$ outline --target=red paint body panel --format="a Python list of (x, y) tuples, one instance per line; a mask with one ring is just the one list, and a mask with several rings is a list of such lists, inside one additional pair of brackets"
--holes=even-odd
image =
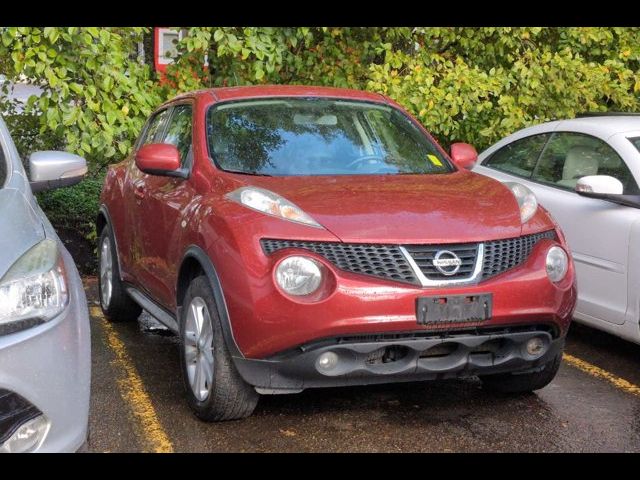
[[(377, 94), (335, 88), (290, 86), (224, 88), (194, 92), (178, 97), (174, 102), (194, 102), (193, 149), (194, 156), (191, 174), (187, 180), (147, 175), (138, 170), (131, 157), (109, 169), (101, 199), (109, 212), (117, 241), (123, 279), (146, 292), (169, 311), (176, 311), (178, 273), (187, 247), (197, 245), (207, 253), (219, 275), (235, 339), (245, 357), (262, 358), (315, 339), (338, 335), (421, 330), (415, 318), (415, 298), (434, 294), (493, 293), (493, 317), (486, 325), (552, 324), (565, 334), (577, 298), (573, 265), (561, 284), (552, 284), (547, 278), (544, 262), (550, 240), (539, 241), (526, 263), (476, 285), (458, 287), (424, 288), (339, 270), (321, 257), (305, 251), (324, 265), (329, 276), (326, 294), (319, 302), (295, 300), (282, 294), (273, 281), (273, 269), (278, 260), (295, 250), (281, 250), (268, 257), (261, 249), (260, 239), (267, 238), (318, 241), (401, 244), (458, 243), (510, 238), (556, 228), (560, 244), (568, 251), (563, 235), (542, 207), (526, 225), (521, 225), (517, 203), (510, 191), (495, 180), (461, 169), (449, 174), (286, 177), (263, 177), (229, 173), (219, 170), (208, 156), (205, 128), (206, 109), (217, 102), (274, 96), (319, 96), (397, 104)], [(269, 189), (295, 203), (325, 228), (314, 228), (265, 215), (228, 200), (224, 195), (247, 184)]]

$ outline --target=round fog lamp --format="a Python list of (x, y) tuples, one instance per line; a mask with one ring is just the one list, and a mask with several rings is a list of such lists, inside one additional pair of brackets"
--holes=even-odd
[(557, 246), (553, 246), (548, 251), (546, 259), (546, 269), (548, 277), (554, 283), (561, 281), (565, 276), (568, 270), (568, 257), (564, 250)]
[(535, 337), (528, 340), (526, 344), (526, 349), (528, 354), (532, 356), (537, 356), (541, 355), (544, 351), (545, 347), (545, 342), (539, 337)]
[(281, 261), (276, 270), (276, 279), (277, 283), (283, 291), (290, 295), (301, 296), (310, 294), (317, 290), (321, 284), (322, 272), (319, 264), (311, 258), (300, 256), (290, 256)]
[(316, 362), (317, 364), (317, 368), (324, 371), (328, 371), (333, 369), (337, 365), (338, 361), (338, 355), (333, 352), (325, 352), (319, 356)]
[(0, 453), (24, 453), (31, 452), (39, 447), (47, 434), (49, 429), (49, 421), (44, 415), (40, 415), (22, 424), (3, 444), (0, 444)]

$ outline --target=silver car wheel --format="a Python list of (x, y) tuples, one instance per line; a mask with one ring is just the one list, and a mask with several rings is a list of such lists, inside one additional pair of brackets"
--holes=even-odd
[(197, 401), (205, 401), (209, 395), (209, 391), (213, 382), (214, 362), (213, 332), (210, 314), (204, 299), (195, 296), (188, 307), (185, 323), (184, 338), (184, 351), (186, 368), (190, 387)]
[(100, 250), (100, 283), (101, 303), (104, 310), (108, 309), (111, 301), (113, 287), (112, 280), (113, 262), (111, 252), (111, 247), (109, 237), (104, 237)]

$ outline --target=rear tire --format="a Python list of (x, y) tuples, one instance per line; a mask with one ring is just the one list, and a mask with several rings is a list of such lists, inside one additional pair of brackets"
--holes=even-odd
[(198, 418), (208, 422), (240, 419), (250, 416), (256, 407), (259, 396), (253, 387), (244, 381), (234, 366), (232, 358), (226, 346), (212, 289), (206, 276), (199, 276), (192, 280), (186, 292), (181, 311), (180, 328), (181, 349), (180, 358), (184, 384), (187, 394), (188, 403)]
[(544, 369), (536, 372), (521, 374), (510, 374), (512, 373), (481, 376), (480, 378), (485, 389), (510, 394), (518, 394), (527, 393), (544, 388), (554, 379), (559, 369), (562, 358), (562, 350), (551, 361), (544, 365)]
[(98, 245), (98, 259), (99, 269), (98, 276), (100, 303), (103, 312), (106, 318), (112, 322), (123, 321), (135, 321), (142, 312), (142, 308), (134, 301), (129, 296), (121, 282), (119, 268), (113, 235), (109, 226), (107, 225), (103, 229), (100, 235)]

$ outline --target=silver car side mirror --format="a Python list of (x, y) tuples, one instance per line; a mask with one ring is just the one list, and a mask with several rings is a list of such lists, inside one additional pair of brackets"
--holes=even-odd
[(617, 179), (611, 176), (605, 175), (591, 175), (589, 176), (584, 176), (578, 180), (575, 188), (576, 192), (582, 194), (590, 194), (588, 193), (606, 195), (621, 195), (623, 192), (623, 184)]
[(30, 175), (30, 184), (33, 192), (54, 189), (74, 185), (81, 181), (84, 176), (87, 172), (87, 165), (85, 159), (77, 155), (65, 152), (57, 151), (40, 151), (32, 153), (29, 159)]

